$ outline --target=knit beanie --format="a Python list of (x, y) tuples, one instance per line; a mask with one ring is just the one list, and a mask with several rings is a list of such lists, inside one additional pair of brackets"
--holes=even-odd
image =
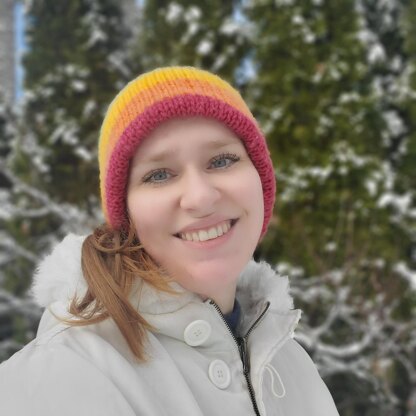
[(272, 213), (275, 197), (275, 177), (272, 163), (265, 139), (259, 128), (255, 119), (237, 90), (228, 83), (216, 75), (206, 71), (191, 67), (167, 67), (156, 69), (137, 77), (126, 85), (116, 96), (109, 106), (101, 128), (99, 142), (99, 160), (101, 203), (106, 222), (113, 229), (126, 230), (129, 224), (126, 203), (126, 197), (130, 162), (141, 142), (161, 123), (173, 118), (199, 116), (215, 119), (228, 127), (241, 139), (252, 162), (259, 174), (262, 185), (264, 201), (264, 219), (261, 236), (265, 234)]

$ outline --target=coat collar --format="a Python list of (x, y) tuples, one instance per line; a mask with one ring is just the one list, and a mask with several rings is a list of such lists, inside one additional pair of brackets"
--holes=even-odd
[[(293, 310), (293, 301), (289, 293), (288, 278), (279, 276), (266, 262), (257, 263), (252, 259), (241, 274), (238, 281), (236, 296), (241, 306), (242, 314), (238, 330), (244, 335), (261, 313), (267, 302), (271, 302), (266, 318), (262, 320), (262, 328), (269, 327), (274, 338), (273, 345), (292, 334), (300, 316), (300, 311)], [(81, 298), (86, 293), (87, 285), (83, 277), (81, 267), (81, 248), (85, 237), (70, 234), (40, 263), (34, 276), (34, 281), (31, 291), (36, 302), (43, 307), (47, 307), (53, 304), (68, 305), (74, 296)], [(204, 301), (197, 295), (182, 288), (177, 284), (173, 284), (174, 289), (181, 293), (176, 296), (158, 291), (146, 283), (139, 283), (132, 293), (132, 303), (149, 323), (157, 328), (160, 333), (177, 338), (183, 337), (183, 331), (178, 330), (174, 322), (182, 321), (186, 315), (208, 319), (212, 319), (213, 315), (218, 314), (208, 301)]]
[[(293, 302), (292, 298), (289, 294), (289, 285), (287, 277), (278, 276), (268, 263), (264, 262), (257, 263), (251, 259), (240, 275), (238, 282), (236, 296), (240, 304), (242, 312), (239, 327), (241, 332), (247, 331), (263, 310), (267, 302), (270, 302), (269, 312), (284, 315), (290, 312), (293, 308)], [(209, 300), (204, 302), (199, 296), (182, 288), (177, 284), (173, 283), (172, 287), (181, 294), (176, 296), (163, 292), (158, 291), (144, 282), (138, 290), (138, 295), (134, 295), (133, 299), (137, 299), (135, 306), (146, 319), (150, 321), (157, 321), (157, 316), (162, 315), (178, 313), (190, 304), (199, 305), (202, 307), (209, 305)]]

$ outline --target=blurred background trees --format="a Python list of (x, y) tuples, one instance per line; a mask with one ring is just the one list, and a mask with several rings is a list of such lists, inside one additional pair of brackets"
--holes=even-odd
[(86, 233), (102, 221), (99, 204), (96, 147), (100, 124), (109, 101), (126, 82), (143, 71), (162, 65), (195, 65), (218, 73), (239, 88), (267, 136), (276, 170), (278, 200), (270, 229), (254, 257), (267, 259), (280, 273), (289, 275), (296, 306), (305, 310), (296, 335), (318, 366), (342, 415), (410, 416), (416, 414), (416, 114), (416, 0), (325, 0), (155, 1), (77, 0), (66, 2), (32, 0), (26, 7), (26, 32), (28, 49), (24, 57), (25, 79), (24, 95), (18, 110), (0, 104), (0, 265), (0, 360), (5, 359), (34, 337), (40, 311), (33, 304), (28, 293), (33, 269), (44, 254), (68, 232)]

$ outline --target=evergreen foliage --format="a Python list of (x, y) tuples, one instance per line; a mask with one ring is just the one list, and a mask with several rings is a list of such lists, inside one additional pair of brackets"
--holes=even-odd
[(245, 22), (239, 21), (236, 15), (237, 2), (233, 1), (224, 2), (220, 0), (202, 1), (178, 0), (179, 1), (160, 0), (145, 2), (141, 16), (133, 62), (134, 73), (139, 73), (159, 66), (174, 65), (190, 65), (213, 71), (234, 82), (236, 72), (241, 65), (246, 53), (248, 37), (250, 26)]
[[(349, 0), (333, 2), (283, 1), (246, 2), (246, 13), (257, 27), (252, 64), (257, 73), (247, 91), (267, 134), (276, 168), (278, 191), (274, 232), (269, 233), (260, 254), (277, 263), (278, 269), (291, 275), (296, 302), (305, 312), (298, 337), (314, 358), (333, 393), (342, 415), (399, 414), (412, 399), (414, 366), (411, 362), (410, 334), (414, 332), (416, 296), (414, 290), (414, 263), (409, 256), (415, 241), (414, 195), (408, 185), (411, 176), (401, 175), (399, 149), (411, 140), (411, 126), (397, 114), (409, 111), (409, 102), (399, 104), (394, 92), (403, 80), (400, 72), (390, 71), (391, 60), (380, 61), (380, 51), (398, 54), (403, 65), (410, 65), (409, 57), (403, 53), (402, 6), (395, 7), (389, 28), (384, 30), (381, 21), (386, 11), (379, 5), (393, 2), (374, 2), (370, 5)], [(410, 384), (399, 383), (399, 375), (408, 379)], [(385, 342), (388, 338), (397, 340), (393, 345)], [(380, 33), (369, 32), (372, 24)], [(411, 85), (402, 85), (411, 95)], [(410, 360), (403, 365), (404, 355)]]

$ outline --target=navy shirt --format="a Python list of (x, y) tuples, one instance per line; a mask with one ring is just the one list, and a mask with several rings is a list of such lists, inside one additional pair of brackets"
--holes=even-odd
[(235, 336), (236, 334), (236, 330), (241, 314), (241, 308), (239, 303), (236, 298), (235, 300), (233, 310), (229, 313), (225, 315), (224, 316), (224, 317), (231, 329)]

